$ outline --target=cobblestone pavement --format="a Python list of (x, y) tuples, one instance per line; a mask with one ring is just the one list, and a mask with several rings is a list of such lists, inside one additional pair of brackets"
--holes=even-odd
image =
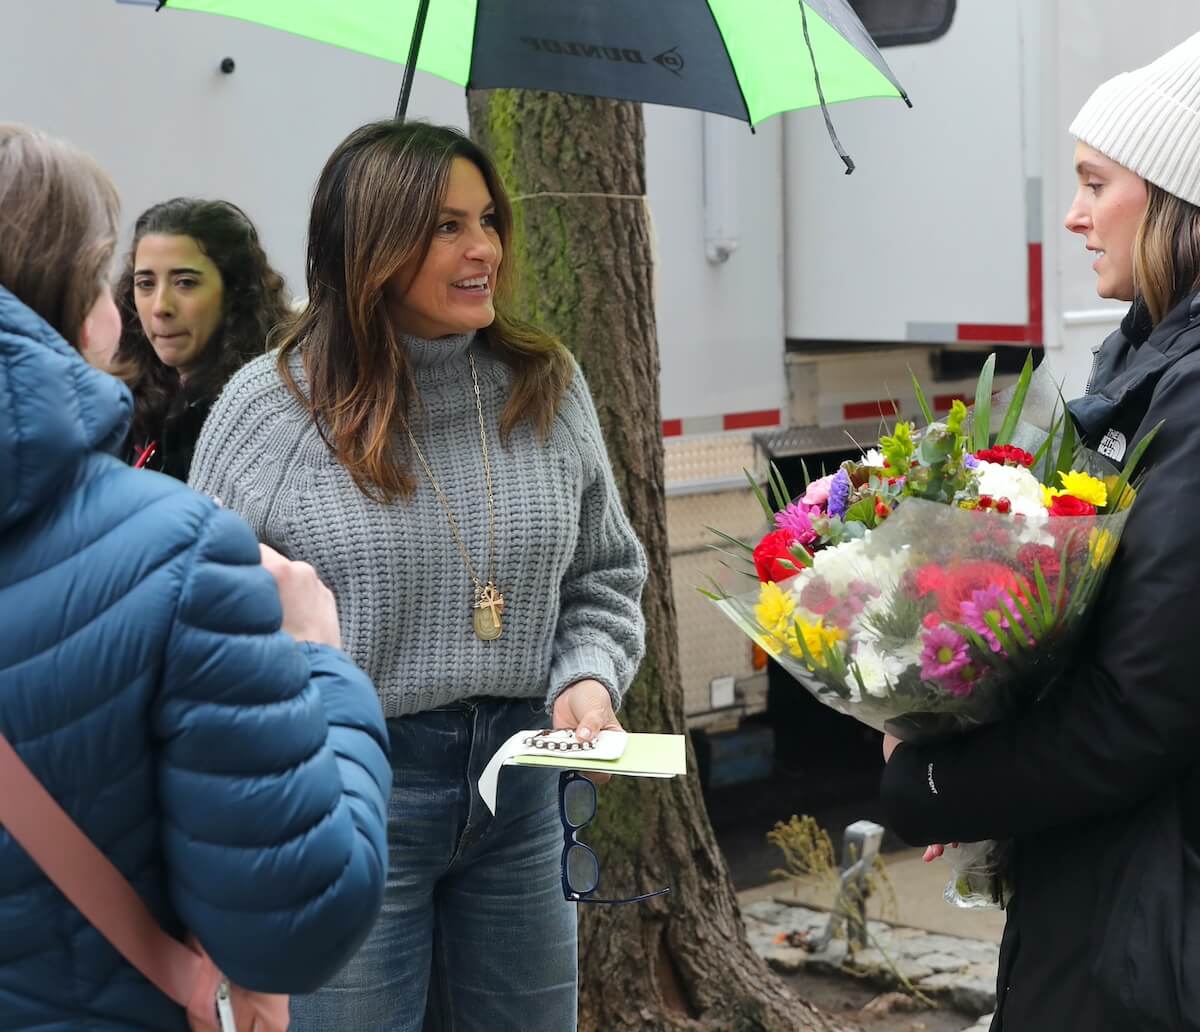
[(999, 947), (994, 943), (927, 932), (876, 921), (868, 922), (868, 947), (849, 956), (845, 940), (835, 939), (823, 951), (813, 952), (787, 943), (782, 937), (799, 933), (817, 937), (829, 921), (829, 914), (781, 899), (768, 899), (744, 905), (743, 912), (750, 942), (772, 967), (783, 973), (806, 969), (821, 972), (848, 972), (876, 983), (881, 988), (896, 988), (905, 980), (929, 997), (968, 1015), (980, 1016), (978, 1023), (968, 1026), (969, 1032), (986, 1032), (995, 1006), (995, 985)]

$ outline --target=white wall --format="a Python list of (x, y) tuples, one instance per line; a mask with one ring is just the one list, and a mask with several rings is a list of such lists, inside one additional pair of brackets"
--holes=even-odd
[[(366, 121), (393, 114), (403, 67), (244, 22), (206, 15), (115, 4), (112, 0), (0, 0), (0, 119), (24, 122), (71, 139), (92, 153), (115, 178), (122, 195), (126, 234), (137, 214), (153, 203), (181, 193), (225, 197), (243, 206), (257, 223), (270, 256), (296, 293), (304, 294), (303, 266), (307, 215), (313, 185), (327, 155), (348, 130)], [(704, 258), (700, 125), (698, 113), (647, 108), (649, 191), (659, 248), (659, 290), (664, 412), (668, 419), (779, 407), (782, 396), (782, 308), (779, 285), (782, 244), (777, 126), (767, 125), (755, 138), (741, 126), (737, 186), (744, 194), (741, 248), (724, 267), (710, 267)], [(418, 72), (410, 106), (410, 115), (466, 127), (466, 100), (460, 87)], [(237, 62), (234, 75), (222, 75), (218, 65), (228, 55)]]
[(783, 234), (780, 120), (764, 122), (753, 136), (745, 124), (723, 119), (726, 140), (735, 149), (731, 180), (717, 186), (733, 194), (738, 240), (737, 249), (724, 264), (710, 265), (705, 253), (702, 115), (698, 112), (647, 106), (647, 177), (658, 248), (658, 320), (662, 370), (662, 398), (664, 419), (687, 418), (780, 408), (784, 403), (782, 270)]
[(819, 109), (787, 114), (788, 256), (787, 330), (790, 337), (824, 340), (904, 341), (911, 323), (1024, 324), (1027, 318), (1027, 260), (1020, 90), (1017, 6), (992, 0), (960, 0), (949, 32), (934, 42), (885, 49), (884, 56), (915, 104), (910, 111), (898, 100), (880, 99), (832, 106), (831, 113), (842, 142), (859, 167), (847, 177), (829, 143)]

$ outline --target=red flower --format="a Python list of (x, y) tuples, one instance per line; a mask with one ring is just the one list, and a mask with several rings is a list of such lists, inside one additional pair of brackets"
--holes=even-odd
[(936, 593), (944, 587), (946, 579), (946, 575), (942, 569), (935, 565), (930, 564), (921, 567), (916, 571), (915, 584), (915, 592), (918, 597), (923, 597), (931, 593)]
[(753, 560), (760, 581), (781, 581), (793, 576), (798, 572), (800, 565), (792, 555), (792, 547), (800, 548), (788, 530), (776, 530), (765, 535), (753, 552)]
[(1069, 495), (1057, 495), (1053, 501), (1048, 513), (1052, 516), (1068, 516), (1072, 517), (1087, 516), (1094, 516), (1097, 512), (1096, 507), (1090, 503), (1081, 500)]
[(1020, 592), (1027, 595), (1027, 582), (1010, 568), (999, 563), (988, 561), (967, 562), (947, 571), (943, 585), (936, 592), (938, 612), (944, 620), (955, 621), (961, 619), (961, 602), (971, 599), (972, 593), (996, 585), (1010, 592)]
[(996, 511), (1001, 514), (1008, 514), (1011, 510), (1011, 503), (1009, 499), (1002, 497), (996, 501)]
[(1057, 580), (1060, 570), (1060, 561), (1058, 553), (1051, 547), (1044, 545), (1031, 543), (1023, 546), (1018, 550), (1016, 558), (1030, 579), (1034, 578), (1034, 567), (1036, 562), (1048, 584), (1052, 584)]
[(1023, 466), (1027, 468), (1033, 465), (1034, 456), (1022, 449), (1009, 445), (999, 445), (992, 448), (981, 450), (974, 453), (977, 459), (1002, 465), (1007, 464)]

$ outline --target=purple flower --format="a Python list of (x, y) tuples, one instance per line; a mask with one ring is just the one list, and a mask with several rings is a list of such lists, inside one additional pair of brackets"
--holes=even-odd
[(992, 585), (986, 588), (973, 591), (968, 599), (963, 600), (960, 605), (963, 623), (978, 634), (986, 642), (993, 652), (1004, 654), (1002, 646), (995, 633), (989, 625), (987, 618), (994, 617), (997, 624), (1002, 630), (1007, 630), (1011, 625), (1008, 613), (1013, 607), (1007, 592), (998, 585)]
[(819, 508), (811, 508), (800, 501), (794, 501), (785, 508), (775, 514), (776, 527), (789, 533), (793, 540), (801, 544), (810, 544), (818, 538), (812, 524), (812, 515), (821, 513)]
[(925, 632), (923, 636), (922, 663), (921, 674), (923, 678), (930, 680), (939, 680), (952, 679), (968, 664), (969, 658), (966, 640), (949, 626), (940, 625)]
[(828, 515), (832, 517), (843, 517), (847, 509), (851, 487), (851, 483), (848, 475), (844, 469), (839, 469), (834, 475), (830, 485), (828, 507), (827, 506)]
[(978, 467), (981, 461), (969, 452), (964, 457), (964, 466), (969, 469), (973, 469)]

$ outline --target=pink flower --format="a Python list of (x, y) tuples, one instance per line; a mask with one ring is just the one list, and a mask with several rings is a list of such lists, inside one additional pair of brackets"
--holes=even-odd
[(826, 505), (829, 498), (830, 488), (834, 475), (832, 474), (811, 482), (801, 500), (805, 505), (822, 507)]
[(942, 680), (954, 677), (969, 661), (967, 641), (949, 626), (941, 625), (927, 631), (923, 636), (922, 663), (921, 676), (929, 680)]
[(968, 599), (963, 600), (960, 604), (963, 623), (978, 634), (986, 642), (993, 652), (1005, 654), (1001, 644), (988, 622), (988, 617), (993, 617), (1000, 630), (1008, 630), (1012, 623), (1008, 614), (1014, 609), (1014, 604), (1008, 593), (998, 585), (992, 585), (981, 590), (973, 591)]
[(775, 522), (777, 529), (788, 532), (794, 542), (805, 545), (810, 544), (818, 538), (812, 524), (812, 515), (820, 515), (820, 508), (811, 508), (802, 501), (796, 501), (791, 503), (784, 509), (775, 514)]
[(950, 677), (942, 681), (942, 686), (947, 693), (959, 697), (964, 697), (971, 694), (975, 686), (982, 676), (983, 672), (982, 668), (973, 663), (967, 663)]
[(810, 581), (801, 592), (800, 601), (802, 606), (817, 616), (826, 616), (837, 606), (838, 602), (831, 592), (828, 582), (820, 577)]

